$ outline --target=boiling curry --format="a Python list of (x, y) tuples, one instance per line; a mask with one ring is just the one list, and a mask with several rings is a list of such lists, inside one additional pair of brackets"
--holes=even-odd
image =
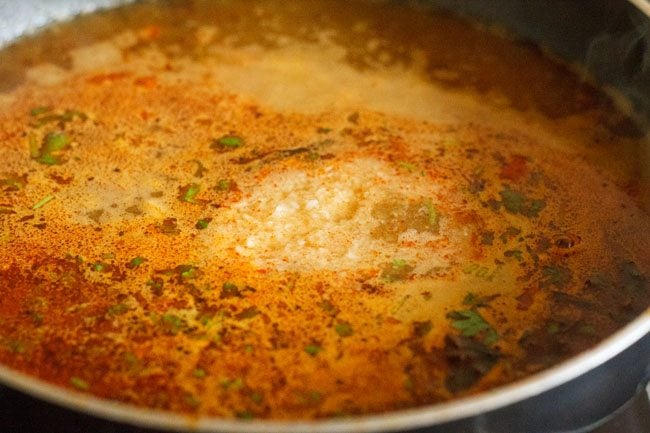
[(640, 314), (649, 304), (650, 249), (647, 183), (637, 165), (646, 142), (631, 120), (587, 79), (534, 47), (450, 15), (401, 6), (320, 0), (303, 2), (253, 1), (142, 3), (77, 19), (15, 44), (1, 53), (0, 135), (3, 160), (0, 175), (0, 363), (66, 388), (133, 405), (217, 417), (307, 419), (382, 412), (435, 403), (481, 392), (535, 373), (589, 348)]

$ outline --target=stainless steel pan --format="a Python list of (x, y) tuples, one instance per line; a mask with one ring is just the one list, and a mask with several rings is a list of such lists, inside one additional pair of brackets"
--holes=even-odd
[[(69, 408), (118, 422), (171, 430), (262, 432), (343, 432), (416, 431), (445, 432), (538, 432), (585, 431), (599, 428), (603, 431), (629, 431), (635, 422), (640, 429), (650, 428), (647, 414), (650, 410), (644, 388), (650, 369), (650, 309), (641, 316), (594, 348), (553, 368), (519, 382), (480, 395), (433, 406), (392, 413), (347, 419), (308, 422), (234, 421), (215, 419), (192, 419), (179, 415), (135, 408), (69, 392), (0, 366), (0, 382), (34, 396)], [(626, 95), (632, 102), (641, 121), (650, 121), (650, 5), (646, 0), (622, 1), (615, 0), (526, 2), (518, 0), (435, 0), (418, 3), (451, 9), (489, 23), (499, 24), (524, 38), (541, 44), (559, 56), (582, 64), (599, 80)], [(121, 0), (0, 0), (0, 46), (51, 22), (125, 2)], [(641, 149), (645, 166), (644, 175), (650, 180), (650, 149)], [(611, 414), (627, 408), (630, 418), (613, 418)]]

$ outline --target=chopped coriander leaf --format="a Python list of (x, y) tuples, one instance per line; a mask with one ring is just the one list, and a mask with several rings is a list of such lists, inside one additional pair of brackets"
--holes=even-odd
[(322, 349), (322, 347), (316, 344), (310, 344), (306, 346), (305, 345), (304, 351), (308, 354), (312, 356), (316, 356)]
[(428, 217), (428, 223), (432, 230), (436, 232), (439, 230), (439, 222), (440, 216), (438, 212), (437, 207), (429, 200), (424, 201), (424, 205), (427, 211)]
[(174, 314), (166, 313), (161, 318), (161, 323), (164, 329), (170, 333), (170, 334), (175, 335), (179, 333), (185, 326), (184, 320)]
[(44, 198), (32, 206), (32, 210), (36, 210), (42, 207), (51, 201), (55, 199), (55, 196), (53, 195), (49, 195)]
[(472, 310), (464, 310), (451, 312), (446, 316), (452, 320), (451, 326), (460, 331), (462, 336), (467, 337), (472, 337), (484, 332), (483, 342), (486, 344), (493, 344), (499, 338), (492, 326), (476, 311)]
[(197, 204), (196, 197), (200, 191), (200, 185), (196, 183), (192, 183), (181, 187), (179, 197), (180, 200), (185, 202)]
[(169, 218), (165, 218), (161, 224), (156, 227), (159, 232), (170, 235), (175, 235), (180, 234), (181, 230), (178, 228), (178, 223), (176, 218), (171, 217)]
[(146, 284), (152, 291), (155, 295), (162, 295), (163, 281), (161, 278), (154, 278), (147, 281)]
[(240, 147), (244, 144), (244, 140), (240, 137), (233, 135), (225, 135), (213, 141), (210, 147), (215, 150), (224, 151), (232, 150), (236, 149)]
[(45, 136), (42, 141), (40, 147), (35, 136), (30, 135), (29, 140), (31, 157), (40, 163), (47, 165), (55, 165), (60, 164), (63, 162), (56, 153), (67, 148), (71, 141), (65, 132), (58, 132), (56, 133), (50, 133)]
[(104, 272), (108, 270), (109, 266), (108, 264), (102, 262), (98, 262), (91, 264), (92, 271), (100, 272)]
[(228, 390), (239, 390), (244, 387), (244, 382), (242, 378), (238, 377), (230, 379), (231, 378), (226, 378), (221, 380), (220, 383), (223, 389)]
[(204, 218), (199, 220), (198, 220), (195, 226), (197, 230), (202, 230), (207, 228), (209, 224), (212, 220), (212, 218)]
[(108, 311), (107, 311), (109, 315), (117, 316), (126, 313), (129, 309), (129, 307), (125, 304), (122, 303), (109, 307)]
[(27, 185), (27, 175), (17, 176), (11, 176), (11, 175), (6, 178), (0, 179), (0, 186), (3, 187), (4, 191), (19, 191)]
[(181, 278), (185, 280), (189, 279), (193, 279), (197, 277), (198, 275), (198, 270), (195, 266), (189, 265), (183, 265), (176, 269), (180, 270), (180, 274)]
[(237, 418), (245, 420), (249, 420), (254, 419), (254, 414), (250, 411), (246, 410), (246, 411), (237, 412), (236, 414)]
[(332, 128), (324, 127), (318, 127), (317, 129), (317, 133), (322, 134), (326, 134), (332, 131)]
[(320, 402), (322, 400), (322, 396), (323, 397), (321, 392), (313, 390), (314, 391), (310, 391), (307, 395), (310, 401), (316, 403)]
[(409, 172), (413, 172), (417, 170), (418, 168), (418, 166), (412, 163), (404, 161), (399, 161), (398, 164), (399, 167), (404, 169), (408, 171)]
[(206, 377), (207, 374), (205, 370), (200, 368), (196, 368), (198, 369), (193, 370), (192, 375), (193, 377), (198, 378), (202, 378)]
[(30, 115), (36, 117), (52, 110), (52, 106), (37, 106), (39, 107), (35, 107), (30, 110)]
[(250, 319), (258, 315), (260, 313), (259, 312), (256, 307), (250, 307), (245, 309), (241, 312), (236, 315), (234, 319), (241, 320)]
[(385, 265), (382, 271), (381, 277), (387, 281), (392, 282), (406, 279), (414, 268), (408, 264), (406, 260), (400, 259), (394, 259), (391, 263)]
[(216, 190), (221, 191), (227, 191), (231, 189), (232, 181), (228, 179), (220, 179), (217, 184), (215, 188)]
[(184, 398), (186, 404), (193, 408), (198, 408), (196, 407), (200, 406), (201, 402), (199, 398), (191, 394), (187, 394)]
[(41, 150), (42, 154), (48, 154), (52, 152), (59, 151), (65, 148), (71, 141), (69, 137), (63, 132), (57, 133), (51, 133), (45, 136)]
[(346, 322), (338, 322), (334, 327), (336, 333), (341, 337), (348, 337), (352, 335), (353, 335), (353, 330), (350, 324)]
[(250, 396), (251, 399), (254, 403), (259, 404), (263, 402), (263, 396), (261, 393), (257, 392), (253, 392)]
[(570, 282), (572, 278), (572, 273), (570, 269), (559, 265), (549, 265), (543, 267), (542, 271), (543, 279), (542, 283), (542, 287), (546, 287), (553, 286), (557, 288), (565, 288)]
[(468, 292), (463, 300), (463, 305), (466, 305), (476, 307), (484, 307), (488, 306), (491, 301), (500, 296), (499, 294), (483, 296), (479, 296), (472, 292)]
[(533, 217), (537, 217), (540, 211), (546, 207), (545, 201), (536, 199), (531, 200), (521, 193), (507, 187), (499, 193), (502, 199), (502, 204), (508, 213), (515, 214), (519, 214), (530, 218)]
[(128, 268), (133, 269), (138, 267), (148, 260), (147, 259), (143, 257), (139, 256), (132, 259), (127, 266)]
[(521, 250), (508, 250), (504, 252), (504, 256), (507, 257), (512, 257), (518, 260), (518, 261), (522, 261), (523, 259), (523, 254)]
[(417, 321), (413, 322), (413, 334), (417, 337), (423, 337), (429, 333), (432, 329), (432, 324), (430, 320), (426, 321)]
[(319, 307), (326, 313), (333, 316), (337, 315), (339, 311), (331, 302), (327, 300), (324, 300), (318, 303)]
[(237, 285), (234, 284), (229, 282), (227, 282), (223, 284), (220, 296), (221, 299), (229, 298), (234, 297), (242, 297), (242, 295)]
[(74, 387), (79, 390), (86, 391), (90, 389), (90, 386), (88, 382), (83, 379), (82, 379), (78, 377), (74, 376), (70, 378), (70, 384)]

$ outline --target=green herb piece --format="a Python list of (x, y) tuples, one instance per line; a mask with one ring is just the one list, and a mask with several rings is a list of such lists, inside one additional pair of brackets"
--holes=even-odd
[(207, 228), (212, 220), (212, 218), (204, 218), (199, 220), (198, 220), (195, 226), (195, 228), (199, 230), (203, 230)]
[(16, 212), (12, 209), (8, 207), (2, 206), (0, 206), (0, 215), (6, 215), (15, 214)]
[(414, 268), (407, 263), (406, 260), (400, 259), (394, 259), (391, 263), (387, 264), (382, 271), (381, 277), (390, 282), (406, 279)]
[(8, 177), (0, 180), (0, 186), (2, 186), (5, 191), (19, 191), (27, 185), (27, 175), (19, 176), (15, 176), (9, 175)]
[(552, 322), (548, 324), (547, 329), (547, 333), (551, 335), (557, 334), (561, 329), (560, 325), (556, 322)]
[(215, 188), (218, 191), (228, 191), (230, 190), (233, 183), (231, 180), (227, 179), (220, 179), (217, 184)]
[(314, 403), (319, 403), (322, 399), (322, 393), (318, 391), (312, 390), (307, 393), (308, 400)]
[(178, 316), (174, 314), (166, 313), (161, 318), (161, 323), (164, 329), (168, 332), (173, 335), (177, 335), (181, 330), (185, 328), (185, 321)]
[(570, 269), (559, 265), (551, 265), (547, 266), (544, 266), (542, 270), (543, 279), (541, 285), (545, 287), (553, 286), (560, 289), (565, 288), (570, 282), (572, 278), (572, 273)]
[(127, 268), (132, 269), (134, 269), (138, 267), (148, 260), (147, 259), (143, 257), (139, 256), (134, 258), (127, 264)]
[(235, 284), (228, 282), (227, 282), (223, 284), (220, 296), (221, 299), (236, 297), (242, 297), (242, 295), (239, 289)]
[(341, 337), (348, 337), (352, 335), (353, 335), (353, 330), (350, 324), (346, 322), (338, 322), (334, 327), (335, 332)]
[(180, 188), (179, 200), (190, 203), (195, 204), (197, 203), (196, 198), (200, 191), (200, 185), (196, 183), (192, 183)]
[(440, 216), (438, 212), (437, 207), (429, 200), (424, 201), (424, 205), (427, 211), (428, 217), (428, 223), (430, 227), (436, 234), (439, 230)]
[(239, 313), (234, 317), (238, 320), (244, 320), (253, 318), (259, 314), (259, 312), (256, 307), (250, 307), (245, 309), (241, 312)]
[(180, 275), (183, 280), (193, 279), (197, 277), (198, 275), (198, 270), (199, 269), (194, 266), (190, 265), (182, 265), (177, 269), (180, 271)]
[(201, 405), (201, 400), (197, 397), (191, 394), (187, 394), (184, 398), (185, 403), (192, 408), (196, 408)]
[(326, 134), (332, 131), (332, 128), (324, 127), (318, 127), (316, 131), (320, 134)]
[(62, 150), (70, 144), (71, 140), (63, 131), (59, 133), (50, 133), (45, 137), (42, 149), (42, 153), (46, 154)]
[(262, 403), (264, 399), (262, 394), (258, 392), (253, 392), (250, 396), (250, 398), (253, 402), (257, 404), (261, 404)]
[(47, 165), (57, 165), (62, 163), (62, 161), (58, 155), (59, 152), (67, 148), (71, 141), (65, 132), (59, 132), (57, 133), (51, 133), (46, 135), (43, 139), (40, 149), (35, 149), (30, 136), (30, 144), (32, 157), (36, 159), (37, 162)]
[(472, 292), (468, 292), (463, 300), (463, 305), (471, 306), (476, 308), (488, 306), (491, 301), (500, 296), (499, 294), (484, 296), (479, 296)]
[(508, 250), (504, 252), (504, 256), (507, 257), (512, 257), (519, 261), (522, 261), (523, 259), (523, 254), (521, 250)]
[(461, 331), (461, 335), (469, 337), (473, 336), (482, 331), (485, 331), (491, 328), (491, 327), (478, 312), (471, 310), (465, 310), (448, 313), (448, 317), (453, 319), (451, 326)]
[(162, 294), (163, 284), (163, 280), (160, 278), (156, 277), (151, 279), (146, 282), (146, 284), (151, 290), (154, 294), (158, 296)]
[(331, 302), (327, 300), (324, 300), (318, 303), (319, 307), (326, 313), (332, 316), (338, 315), (339, 311)]
[(109, 270), (110, 266), (109, 264), (102, 262), (96, 262), (91, 264), (91, 269), (96, 272), (105, 272)]
[(156, 227), (160, 233), (171, 235), (177, 235), (181, 232), (178, 226), (177, 219), (172, 217), (173, 218), (165, 218), (161, 224)]
[(391, 314), (396, 314), (405, 304), (410, 298), (410, 295), (406, 294), (408, 295), (403, 296), (400, 300), (391, 311)]
[(126, 313), (129, 309), (129, 307), (125, 304), (121, 303), (113, 306), (109, 307), (108, 311), (107, 311), (109, 315), (115, 316), (120, 315)]
[(419, 337), (423, 337), (429, 333), (432, 329), (432, 325), (431, 321), (417, 321), (413, 322), (413, 332), (414, 336)]
[(215, 150), (224, 151), (232, 150), (236, 149), (240, 147), (244, 144), (244, 141), (241, 137), (233, 135), (225, 135), (213, 141), (210, 147)]
[(198, 369), (194, 369), (192, 373), (192, 376), (196, 378), (202, 378), (206, 377), (207, 374), (205, 370), (200, 368), (196, 368)]
[(481, 232), (481, 244), (484, 245), (493, 245), (495, 235), (496, 234), (492, 231)]
[(316, 356), (322, 349), (322, 347), (316, 344), (310, 344), (306, 346), (305, 345), (304, 351), (308, 354), (312, 356)]
[(30, 115), (34, 117), (36, 117), (52, 110), (52, 106), (37, 106), (39, 107), (35, 107), (30, 110)]
[(520, 214), (529, 218), (538, 216), (539, 212), (545, 208), (546, 204), (544, 200), (529, 200), (521, 193), (507, 187), (499, 193), (502, 199), (502, 204), (506, 210), (508, 212), (512, 214)]
[(242, 378), (238, 377), (230, 379), (231, 378), (222, 379), (220, 382), (222, 388), (226, 390), (234, 390), (236, 391), (242, 389), (244, 386), (244, 382)]
[(400, 161), (397, 163), (399, 167), (404, 169), (411, 173), (417, 170), (418, 168), (418, 166), (412, 163), (404, 161)]
[(247, 410), (245, 411), (241, 411), (236, 413), (237, 418), (244, 420), (250, 420), (254, 419), (254, 415), (251, 411)]
[(460, 331), (462, 336), (467, 337), (472, 337), (476, 336), (480, 333), (483, 333), (483, 343), (490, 345), (498, 340), (498, 335), (492, 327), (477, 311), (471, 310), (465, 310), (461, 311), (455, 311), (448, 314), (448, 318), (452, 319), (451, 326)]
[(81, 378), (74, 376), (70, 378), (70, 384), (74, 387), (79, 390), (86, 391), (90, 389), (90, 386), (88, 382)]
[(44, 198), (32, 206), (32, 210), (36, 210), (39, 209), (51, 201), (55, 199), (55, 196), (53, 195), (49, 195)]

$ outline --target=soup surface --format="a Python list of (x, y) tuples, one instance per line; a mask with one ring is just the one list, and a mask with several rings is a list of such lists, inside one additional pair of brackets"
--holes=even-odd
[(0, 54), (0, 134), (3, 162), (0, 172), (0, 363), (58, 385), (134, 405), (216, 417), (305, 419), (381, 412), (429, 404), (487, 390), (540, 371), (590, 347), (640, 314), (649, 304), (650, 243), (648, 214), (642, 209), (649, 190), (639, 166), (648, 145), (630, 121), (595, 86), (533, 47), (445, 14), (385, 4), (320, 0), (299, 2), (247, 1), (143, 3), (74, 20), (17, 43)]

